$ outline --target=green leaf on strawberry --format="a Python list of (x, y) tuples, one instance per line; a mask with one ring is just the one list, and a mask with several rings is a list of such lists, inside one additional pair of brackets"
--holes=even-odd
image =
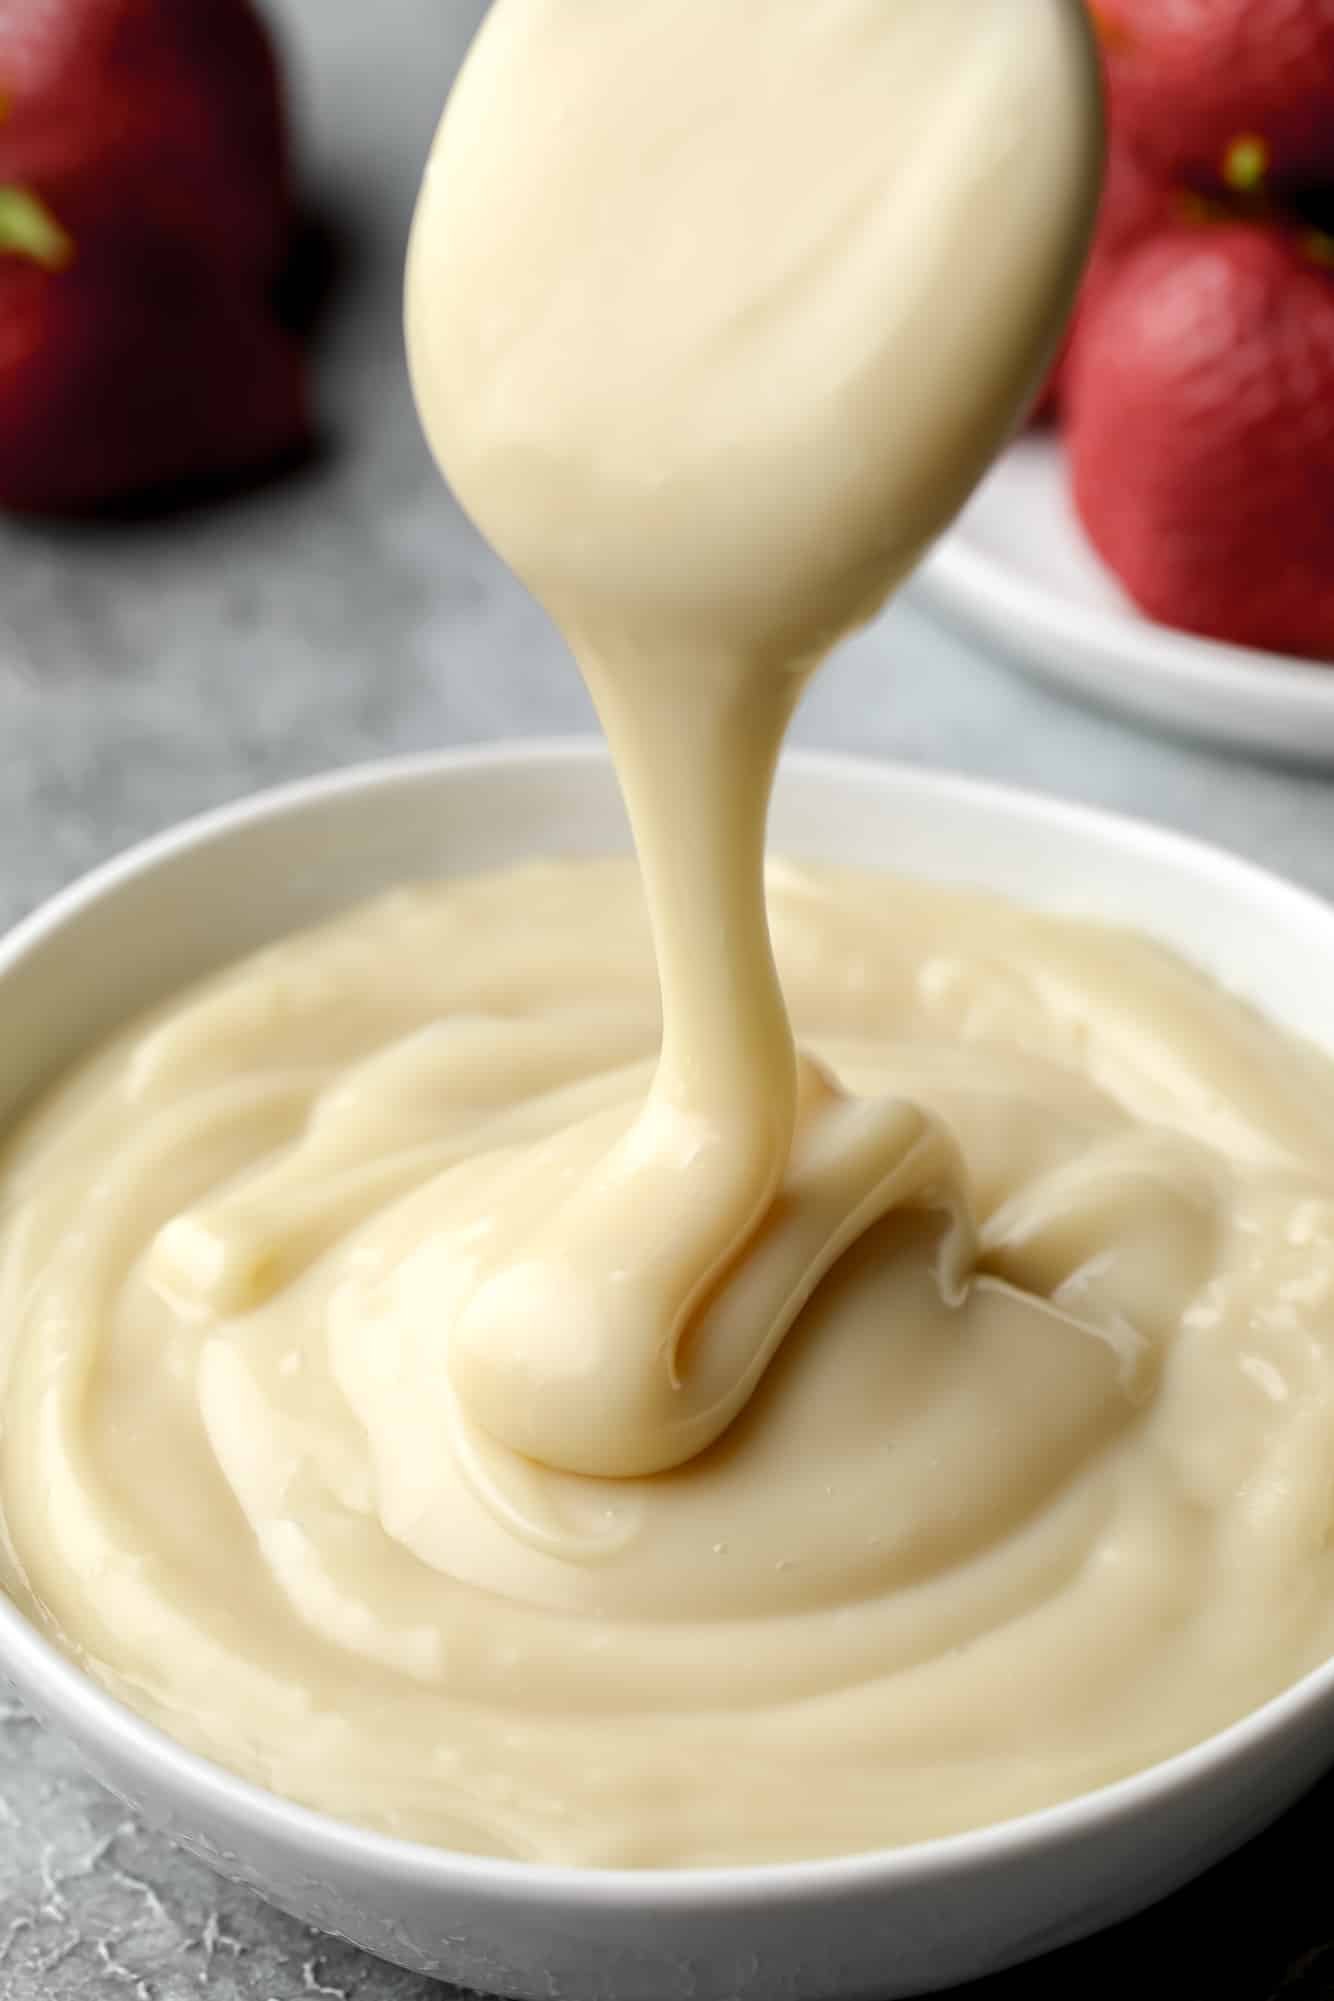
[(24, 256), (51, 270), (59, 270), (70, 262), (74, 254), (74, 242), (46, 205), (34, 194), (19, 186), (0, 186), (0, 253)]
[(1269, 149), (1262, 137), (1255, 135), (1245, 135), (1233, 140), (1229, 145), (1224, 156), (1222, 177), (1227, 187), (1244, 195), (1263, 189), (1270, 165)]

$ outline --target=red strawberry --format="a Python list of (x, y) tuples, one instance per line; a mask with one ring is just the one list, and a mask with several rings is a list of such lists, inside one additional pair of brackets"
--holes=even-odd
[(1334, 178), (1334, 9), (1329, 0), (1089, 0), (1102, 40), (1115, 121), (1130, 141), (1167, 173), (1199, 175), (1204, 183), (1248, 190), (1271, 178), (1282, 187)]
[(1069, 437), (1075, 504), (1096, 547), (1146, 613), (1166, 623), (1238, 643), (1334, 660), (1334, 272), (1329, 239), (1249, 221), (1176, 228), (1132, 251), (1088, 314), (1077, 347)]
[(1113, 131), (1094, 238), (1084, 278), (1064, 344), (1047, 379), (1035, 415), (1038, 422), (1055, 420), (1065, 404), (1074, 345), (1086, 306), (1108, 280), (1128, 251), (1150, 234), (1178, 219), (1184, 196), (1167, 184)]
[[(226, 482), (298, 449), (307, 436), (303, 362), (298, 345), (275, 323), (263, 302), (244, 296), (231, 279), (167, 234), (85, 243), (71, 261), (62, 261), (59, 239), (43, 239), (40, 212), (25, 225), (42, 254), (0, 254), (0, 506), (23, 511), (83, 511), (141, 492), (186, 482)], [(12, 239), (17, 203), (0, 198), (0, 243), (8, 214)]]
[(279, 79), (271, 41), (249, 0), (0, 0), (0, 185), (17, 184), (36, 194), (68, 224), (146, 225), (179, 233), (240, 275), (267, 282), (283, 261), (291, 224), (287, 145)]
[(249, 0), (0, 0), (0, 506), (42, 511), (92, 508), (169, 484), (228, 481), (298, 447), (307, 427), (301, 356), (274, 316), (271, 293), (291, 239), (291, 200), (280, 90), (271, 44)]

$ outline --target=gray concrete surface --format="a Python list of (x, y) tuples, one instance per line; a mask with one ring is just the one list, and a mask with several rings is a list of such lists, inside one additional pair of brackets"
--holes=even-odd
[[(398, 325), (399, 270), (414, 184), (439, 104), (483, 0), (275, 0), (301, 102), (309, 180), (350, 238), (346, 279), (320, 355), (320, 397), (330, 446), (318, 468), (239, 504), (166, 522), (97, 529), (0, 528), (0, 924), (137, 836), (278, 779), (412, 747), (589, 727), (590, 715), (572, 669), (542, 618), (498, 568), (442, 490), (419, 439), (406, 388)], [(66, 1750), (12, 1707), (0, 1709), (0, 2001), (184, 2001), (203, 1992), (225, 2001), (422, 2001), (437, 1990), (312, 1935), (177, 1855), (89, 1782)], [(1005, 777), (1196, 830), (1327, 892), (1334, 892), (1334, 783), (1147, 737), (1043, 693), (903, 606), (843, 650), (812, 691), (796, 727), (799, 740)], [(1157, 1996), (1177, 1989), (1222, 2001), (1334, 1995), (1323, 1854), (1334, 1797), (1326, 1793), (1210, 1881), (1106, 1942), (977, 1990), (977, 2001), (1035, 2001), (1080, 1992), (1094, 1969)]]

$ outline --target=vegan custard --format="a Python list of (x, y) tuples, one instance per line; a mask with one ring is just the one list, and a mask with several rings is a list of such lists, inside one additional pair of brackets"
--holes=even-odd
[(875, 608), (955, 510), (1016, 419), (1071, 296), (1097, 187), (1093, 62), (1072, 0), (498, 0), (451, 100), (425, 184), (410, 257), (409, 344), (426, 430), (463, 504), (557, 619), (580, 659), (617, 759), (641, 862), (554, 863), (398, 893), (267, 951), (133, 1025), (40, 1106), (0, 1158), (1, 1496), (13, 1592), (104, 1683), (184, 1741), (279, 1792), (359, 1822), (485, 1854), (632, 1868), (815, 1857), (956, 1831), (1063, 1798), (1156, 1760), (1256, 1705), (1334, 1648), (1334, 1070), (1144, 940), (955, 889), (774, 862), (764, 880), (764, 811), (781, 736), (805, 678), (838, 635)]

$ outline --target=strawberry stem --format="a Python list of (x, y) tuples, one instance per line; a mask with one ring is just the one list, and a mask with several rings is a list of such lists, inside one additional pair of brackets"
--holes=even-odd
[(74, 253), (73, 241), (41, 199), (20, 186), (0, 186), (0, 252), (26, 256), (49, 270), (59, 270), (69, 263)]
[(1270, 164), (1269, 148), (1264, 139), (1257, 135), (1243, 135), (1233, 140), (1226, 150), (1223, 163), (1223, 179), (1233, 191), (1244, 194), (1256, 192), (1263, 186)]

